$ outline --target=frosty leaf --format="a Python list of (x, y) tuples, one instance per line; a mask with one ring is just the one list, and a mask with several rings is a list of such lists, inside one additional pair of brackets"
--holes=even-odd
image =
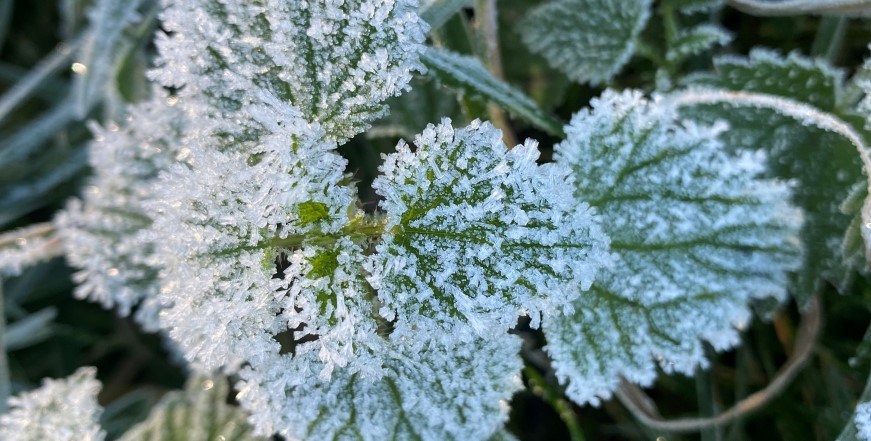
[(727, 0), (730, 5), (748, 13), (764, 16), (779, 16), (804, 14), (827, 15), (838, 15), (862, 17), (871, 15), (871, 1), (867, 0)]
[(621, 376), (646, 386), (655, 378), (657, 364), (667, 372), (692, 373), (698, 365), (704, 365), (703, 339), (721, 351), (739, 342), (737, 329), (749, 321), (748, 301), (755, 298), (786, 295), (787, 272), (799, 266), (800, 252), (797, 235), (802, 215), (786, 203), (790, 195), (785, 184), (754, 177), (764, 169), (757, 154), (728, 155), (717, 139), (725, 127), (705, 127), (677, 119), (671, 106), (648, 102), (635, 92), (607, 92), (592, 102), (592, 109), (579, 112), (567, 128), (567, 139), (555, 147), (556, 162), (571, 167), (577, 180), (576, 195), (597, 208), (612, 239), (613, 265), (573, 305), (573, 313), (544, 320), (544, 329), (558, 378), (568, 383), (567, 396), (580, 403), (594, 403), (611, 395)]
[(420, 15), (423, 20), (428, 23), (431, 29), (436, 29), (440, 27), (459, 11), (465, 7), (471, 6), (471, 0), (424, 0), (421, 2)]
[(669, 3), (680, 10), (682, 13), (687, 14), (702, 12), (707, 12), (722, 7), (724, 3), (724, 0), (670, 0)]
[(666, 53), (666, 58), (670, 61), (674, 61), (683, 59), (688, 56), (699, 54), (712, 48), (716, 45), (724, 45), (728, 43), (732, 40), (732, 35), (726, 30), (719, 26), (707, 24), (703, 24), (692, 28), (681, 31)]
[(12, 397), (8, 399), (9, 410), (0, 417), (0, 439), (7, 441), (102, 441), (106, 436), (98, 424), (102, 409), (97, 402), (97, 395), (101, 387), (100, 383), (95, 378), (96, 370), (92, 368), (80, 368), (71, 376), (63, 380), (44, 379), (41, 388)]
[(98, 0), (88, 14), (90, 23), (90, 27), (80, 54), (76, 62), (81, 66), (77, 74), (72, 92), (76, 113), (79, 118), (85, 118), (91, 107), (93, 99), (103, 94), (99, 91), (110, 79), (111, 71), (115, 65), (115, 60), (120, 38), (125, 27), (136, 18), (136, 12), (141, 0)]
[(173, 3), (164, 14), (164, 27), (175, 34), (158, 40), (162, 65), (154, 75), (166, 86), (188, 85), (183, 94), (206, 94), (219, 107), (235, 110), (262, 90), (300, 109), (307, 121), (322, 125), (331, 139), (343, 141), (366, 129), (370, 121), (386, 112), (385, 99), (403, 92), (411, 78), (411, 71), (423, 69), (418, 60), (427, 26), (416, 14), (416, 0), (385, 1), (381, 0), (266, 0), (243, 2), (227, 2), (216, 0), (197, 0)]
[(228, 441), (254, 441), (267, 439), (253, 436), (251, 428), (246, 421), (247, 415), (238, 408), (227, 404), (228, 389), (225, 378), (211, 378), (195, 376), (188, 381), (184, 392), (172, 392), (166, 395), (151, 411), (147, 419), (133, 427), (121, 437), (119, 441), (213, 441), (217, 440)]
[(62, 255), (62, 248), (55, 229), (46, 224), (35, 224), (30, 226), (0, 234), (0, 276), (18, 276), (25, 267)]
[(509, 150), (503, 145), (501, 132), (488, 123), (474, 122), (466, 128), (454, 130), (447, 119), (437, 126), (431, 125), (415, 139), (416, 151), (402, 141), (381, 167), (384, 174), (375, 180), (373, 187), (385, 199), (379, 204), (387, 213), (386, 233), (368, 264), (370, 280), (384, 306), (382, 314), (390, 319), (398, 315), (395, 334), (414, 333), (419, 321), (432, 320), (449, 329), (470, 325), (478, 334), (485, 335), (502, 332), (515, 325), (518, 314), (531, 314), (537, 321), (538, 313), (562, 306), (589, 287), (606, 253), (608, 241), (589, 206), (575, 200), (571, 193), (571, 179), (565, 169), (551, 164), (540, 166), (535, 163), (539, 153), (533, 141)]
[(811, 59), (794, 52), (784, 57), (776, 52), (765, 49), (753, 49), (747, 57), (731, 56), (722, 56), (714, 59), (715, 72), (692, 77), (692, 84), (732, 90), (742, 90), (759, 92), (793, 98), (827, 111), (834, 109), (842, 93), (842, 86), (844, 79), (844, 72), (819, 59)]
[[(475, 339), (464, 344), (447, 337), (409, 346), (403, 341), (393, 341), (386, 351), (390, 356), (385, 358), (385, 375), (377, 380), (342, 370), (335, 373), (330, 381), (323, 382), (314, 377), (309, 356), (292, 360), (274, 358), (262, 360), (241, 373), (242, 381), (238, 398), (242, 406), (252, 413), (251, 422), (261, 434), (278, 433), (287, 439), (342, 440), (484, 440), (493, 434), (507, 418), (507, 403), (513, 393), (520, 388), (519, 340), (505, 333), (485, 340)], [(281, 377), (264, 375), (260, 372), (285, 372)]]
[(518, 90), (493, 76), (477, 58), (458, 54), (442, 49), (429, 47), (422, 55), (422, 61), (429, 70), (429, 74), (448, 86), (466, 93), (482, 97), (499, 105), (511, 113), (529, 122), (539, 128), (553, 135), (560, 135), (562, 130), (560, 122), (553, 116), (544, 111), (531, 99)]
[(415, 134), (419, 133), (430, 123), (444, 117), (461, 118), (462, 114), (455, 95), (452, 91), (442, 88), (437, 82), (426, 77), (419, 77), (411, 81), (412, 88), (409, 92), (388, 101), (391, 110), (390, 114), (374, 122), (373, 127), (364, 134), (368, 138), (413, 138)]
[(344, 366), (353, 361), (356, 370), (367, 370), (367, 360), (357, 360), (359, 354), (366, 356), (367, 339), (376, 339), (374, 315), (361, 274), (363, 251), (344, 229), (362, 221), (354, 212), (355, 194), (345, 183), (345, 161), (334, 152), (335, 142), (324, 141), (324, 131), (307, 123), (295, 110), (272, 102), (278, 109), (265, 105), (244, 106), (237, 123), (239, 133), (255, 132), (257, 144), (221, 151), (210, 146), (226, 142), (217, 131), (226, 126), (225, 121), (198, 120), (203, 131), (186, 139), (185, 164), (175, 166), (162, 176), (150, 207), (156, 216), (149, 233), (157, 240), (156, 255), (161, 265), (159, 302), (166, 306), (160, 321), (197, 369), (236, 371), (244, 362), (267, 353), (292, 355), (314, 350), (323, 363), (322, 375), (328, 378), (334, 366)]
[[(816, 291), (820, 280), (824, 279), (843, 288), (853, 269), (862, 266), (863, 253), (845, 248), (843, 243), (854, 241), (853, 236), (845, 235), (860, 210), (844, 212), (842, 205), (856, 186), (864, 182), (862, 163), (853, 145), (841, 135), (818, 128), (771, 109), (720, 104), (694, 106), (684, 109), (684, 116), (706, 123), (722, 120), (729, 122), (730, 129), (721, 135), (726, 147), (735, 151), (765, 150), (768, 158), (767, 176), (788, 180), (797, 184), (792, 191), (792, 202), (805, 210), (806, 217), (801, 236), (805, 245), (803, 268), (792, 276), (793, 293), (802, 304)], [(825, 111), (834, 111), (842, 93), (843, 73), (818, 60), (810, 60), (794, 53), (784, 57), (770, 51), (754, 50), (748, 58), (722, 57), (715, 60), (716, 73), (697, 78), (694, 83), (732, 90), (743, 90), (783, 96), (803, 101)]]
[(634, 53), (634, 42), (645, 25), (650, 15), (651, 0), (553, 0), (530, 12), (528, 17), (520, 24), (519, 30), (526, 45), (534, 52), (542, 54), (551, 65), (559, 69), (572, 79), (582, 83), (601, 84), (616, 75)]
[(179, 109), (165, 103), (173, 100), (158, 91), (151, 100), (130, 107), (128, 117), (123, 128), (111, 122), (104, 127), (93, 126), (94, 140), (90, 146), (90, 164), (95, 173), (80, 200), (74, 198), (56, 217), (54, 221), (70, 264), (80, 270), (73, 276), (78, 284), (74, 293), (78, 298), (96, 301), (106, 308), (117, 307), (120, 315), (128, 315), (135, 306), (140, 305), (136, 315), (139, 322), (149, 331), (157, 331), (157, 316), (161, 307), (156, 303), (158, 263), (154, 262), (154, 243), (145, 236), (145, 231), (151, 224), (151, 214), (142, 204), (151, 197), (151, 190), (159, 172), (167, 168), (174, 160), (186, 118)]

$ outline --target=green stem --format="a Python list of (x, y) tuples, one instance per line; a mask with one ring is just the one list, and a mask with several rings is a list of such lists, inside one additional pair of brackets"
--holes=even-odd
[(530, 366), (524, 367), (524, 373), (527, 377), (531, 386), (532, 392), (550, 405), (558, 414), (568, 429), (571, 441), (585, 441), (580, 425), (570, 403), (561, 397), (539, 372)]
[(274, 238), (256, 245), (255, 248), (273, 247), (291, 249), (298, 248), (306, 244), (320, 246), (330, 246), (343, 237), (348, 237), (353, 241), (358, 242), (381, 237), (386, 233), (385, 229), (386, 225), (386, 221), (373, 221), (361, 218), (359, 219), (354, 219), (339, 232), (330, 234), (296, 235), (291, 235), (284, 238)]
[(846, 17), (830, 16), (824, 16), (821, 21), (812, 46), (811, 55), (815, 57), (824, 59), (832, 64), (841, 50), (846, 33), (848, 20)]

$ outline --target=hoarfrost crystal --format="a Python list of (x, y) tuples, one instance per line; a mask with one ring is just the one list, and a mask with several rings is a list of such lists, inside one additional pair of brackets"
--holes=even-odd
[(78, 285), (75, 291), (76, 296), (99, 302), (105, 307), (117, 307), (120, 315), (128, 315), (135, 306), (139, 305), (136, 317), (146, 330), (154, 331), (158, 330), (157, 317), (160, 307), (155, 298), (158, 290), (157, 277), (159, 263), (154, 260), (154, 244), (144, 233), (152, 223), (151, 214), (143, 205), (151, 196), (152, 187), (160, 171), (167, 168), (174, 161), (185, 119), (180, 109), (165, 104), (169, 98), (156, 90), (151, 100), (131, 107), (123, 128), (111, 123), (103, 127), (93, 126), (94, 140), (90, 146), (90, 162), (95, 174), (84, 191), (82, 199), (71, 199), (66, 209), (57, 215), (54, 222), (62, 239), (68, 261), (80, 270), (73, 276)]
[(593, 210), (572, 196), (572, 180), (567, 169), (551, 164), (537, 166), (538, 149), (532, 140), (509, 151), (502, 142), (501, 132), (488, 123), (474, 122), (466, 128), (453, 129), (448, 119), (437, 125), (431, 125), (415, 139), (416, 149), (413, 153), (408, 145), (400, 143), (395, 153), (388, 156), (381, 168), (384, 175), (376, 179), (373, 186), (384, 198), (380, 205), (387, 213), (386, 234), (368, 263), (369, 279), (384, 306), (382, 313), (389, 319), (397, 318), (396, 333), (413, 333), (425, 321), (461, 333), (469, 326), (478, 335), (500, 333), (515, 325), (518, 314), (531, 314), (536, 321), (540, 312), (557, 311), (590, 286), (607, 253), (608, 241)]
[(739, 342), (736, 328), (746, 324), (750, 317), (747, 301), (765, 296), (785, 297), (788, 272), (800, 266), (801, 251), (797, 234), (802, 222), (802, 213), (788, 204), (790, 194), (784, 182), (755, 178), (763, 168), (764, 158), (754, 153), (729, 155), (717, 139), (723, 126), (705, 127), (677, 119), (671, 106), (647, 101), (637, 92), (607, 92), (592, 102), (593, 109), (579, 112), (566, 129), (568, 139), (555, 147), (556, 161), (572, 168), (577, 179), (576, 194), (598, 209), (612, 239), (613, 263), (600, 279), (574, 303), (574, 313), (545, 320), (544, 329), (559, 380), (569, 383), (566, 394), (578, 403), (594, 403), (611, 395), (621, 376), (646, 386), (655, 379), (657, 362), (664, 371), (691, 374), (697, 366), (705, 364), (701, 339), (721, 351)]
[(164, 27), (174, 34), (158, 39), (163, 64), (153, 75), (166, 86), (185, 86), (184, 94), (206, 94), (220, 101), (225, 108), (232, 109), (244, 104), (256, 91), (263, 90), (299, 108), (308, 122), (321, 124), (329, 138), (342, 142), (368, 128), (368, 122), (387, 112), (383, 101), (405, 90), (411, 78), (411, 71), (423, 69), (418, 60), (428, 26), (416, 15), (417, 0), (266, 0), (243, 2), (221, 0), (165, 1)]
[(241, 372), (239, 402), (252, 413), (251, 421), (262, 434), (278, 433), (289, 440), (326, 439), (351, 440), (418, 439), (428, 440), (447, 439), (483, 440), (492, 435), (507, 418), (507, 403), (513, 393), (521, 387), (519, 373), (522, 363), (518, 355), (520, 340), (513, 336), (503, 334), (486, 340), (476, 339), (469, 342), (440, 342), (437, 338), (413, 349), (400, 340), (392, 340), (385, 349), (385, 375), (379, 379), (368, 378), (342, 370), (335, 373), (330, 381), (324, 382), (316, 378), (312, 369), (318, 363), (310, 355), (292, 360), (276, 357), (265, 358), (252, 363), (252, 368)]
[(96, 396), (102, 386), (95, 378), (95, 368), (81, 368), (71, 376), (63, 380), (45, 379), (41, 388), (9, 398), (9, 408), (8, 412), (0, 416), (0, 439), (7, 441), (101, 441), (106, 437), (99, 425), (99, 418), (103, 409), (98, 405)]

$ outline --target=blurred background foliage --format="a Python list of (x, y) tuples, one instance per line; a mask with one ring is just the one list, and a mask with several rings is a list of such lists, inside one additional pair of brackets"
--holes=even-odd
[[(124, 104), (143, 98), (148, 89), (145, 73), (154, 54), (151, 37), (159, 25), (156, 0), (117, 2), (123, 8), (135, 8), (136, 20), (105, 24), (88, 15), (92, 0), (0, 0), (0, 231), (49, 220), (68, 197), (78, 194), (89, 173), (87, 160), (88, 120), (110, 125), (123, 120)], [(871, 372), (871, 285), (866, 277), (857, 274), (854, 282), (843, 294), (826, 284), (821, 290), (824, 326), (810, 362), (784, 392), (763, 409), (732, 424), (691, 435), (669, 435), (642, 426), (618, 401), (605, 402), (600, 408), (574, 406), (562, 398), (555, 379), (527, 369), (535, 384), (514, 396), (508, 429), (521, 440), (834, 440), (846, 424)], [(145, 416), (165, 392), (182, 387), (187, 374), (166, 349), (160, 336), (141, 332), (131, 320), (72, 297), (71, 270), (60, 257), (25, 270), (24, 274), (3, 281), (7, 345), (13, 392), (34, 387), (44, 377), (64, 377), (84, 365), (96, 366), (104, 386), (99, 400), (106, 408), (104, 426), (112, 440)], [(665, 416), (712, 415), (766, 385), (791, 353), (800, 316), (797, 306), (788, 303), (767, 320), (757, 319), (743, 332), (744, 344), (735, 350), (718, 354), (711, 351), (711, 367), (694, 378), (662, 375), (650, 393)], [(398, 139), (419, 132), (426, 124), (447, 116), (457, 125), (472, 118), (489, 118), (487, 103), (473, 96), (459, 96), (430, 77), (419, 76), (410, 92), (391, 101), (391, 114), (341, 148), (360, 187), (360, 196), (372, 208), (376, 202), (369, 186), (376, 175), (381, 153), (392, 151)], [(563, 123), (604, 89), (575, 83), (528, 50), (517, 31), (517, 24), (541, 0), (501, 0), (497, 2), (502, 64), (505, 80), (531, 97)], [(733, 33), (733, 41), (716, 52), (747, 55), (751, 48), (762, 46), (785, 53), (796, 51), (806, 55), (821, 55), (818, 39), (827, 18), (808, 16), (759, 18), (725, 7), (709, 16), (680, 18), (715, 21)], [(466, 54), (484, 57), (473, 7), (465, 7), (432, 33), (433, 43)], [(829, 60), (853, 76), (860, 68), (871, 41), (871, 20), (850, 19)], [(651, 92), (657, 84), (655, 64), (637, 55), (608, 86), (616, 88), (639, 88)], [(518, 139), (539, 139), (545, 162), (558, 138), (509, 115), (504, 119)], [(689, 57), (680, 67), (680, 74), (711, 70), (711, 52)], [(656, 42), (662, 32), (661, 19), (655, 12), (641, 39)], [(541, 334), (520, 323), (517, 332), (535, 347), (544, 344)], [(117, 26), (99, 31), (104, 38), (94, 39), (94, 26)], [(565, 422), (574, 420), (578, 427), (570, 431)]]

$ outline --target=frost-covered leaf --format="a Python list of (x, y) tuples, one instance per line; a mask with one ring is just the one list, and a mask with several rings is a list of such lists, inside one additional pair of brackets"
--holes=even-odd
[(146, 420), (134, 426), (121, 437), (119, 441), (265, 441), (266, 439), (252, 435), (252, 429), (246, 421), (247, 416), (240, 408), (226, 404), (228, 389), (226, 379), (195, 376), (188, 380), (184, 391), (170, 392), (152, 409)]
[(617, 93), (608, 91), (588, 109), (577, 114), (567, 129), (567, 139), (555, 147), (556, 162), (571, 167), (577, 180), (576, 195), (597, 209), (611, 238), (612, 266), (573, 305), (573, 313), (544, 320), (544, 328), (557, 376), (568, 384), (567, 395), (578, 403), (596, 403), (612, 394), (621, 376), (646, 386), (655, 379), (657, 365), (667, 372), (693, 373), (697, 366), (706, 364), (702, 340), (721, 351), (739, 342), (738, 328), (748, 322), (750, 314), (747, 303), (754, 298), (786, 296), (787, 272), (798, 267), (801, 252), (797, 235), (803, 216), (788, 204), (789, 192), (785, 183), (755, 177), (764, 170), (764, 157), (754, 153), (728, 154), (718, 140), (725, 126), (708, 127), (677, 119), (671, 106), (644, 100), (638, 92)]
[[(392, 340), (384, 364), (385, 375), (379, 379), (369, 378), (343, 370), (335, 372), (330, 382), (317, 379), (312, 365), (317, 365), (310, 356), (290, 360), (273, 357), (259, 360), (243, 372), (238, 397), (242, 406), (252, 412), (251, 422), (261, 434), (277, 433), (290, 440), (452, 440), (487, 440), (507, 418), (507, 403), (513, 393), (520, 388), (519, 339), (504, 333), (484, 340), (476, 339), (463, 343), (452, 337), (435, 333), (426, 335), (435, 339), (409, 345), (405, 340)], [(282, 373), (280, 377), (260, 374), (262, 372)]]
[[(796, 183), (792, 193), (792, 202), (805, 210), (806, 220), (801, 236), (805, 246), (804, 267), (793, 275), (792, 292), (803, 304), (817, 289), (821, 279), (843, 288), (854, 269), (862, 266), (864, 250), (844, 246), (855, 241), (857, 230), (849, 228), (858, 216), (859, 207), (855, 206), (853, 211), (844, 211), (844, 204), (856, 187), (865, 181), (861, 160), (851, 142), (838, 134), (817, 128), (771, 109), (723, 104), (693, 106), (683, 110), (684, 116), (705, 123), (723, 120), (729, 123), (731, 129), (721, 135), (726, 147), (734, 151), (749, 151), (764, 150), (768, 158), (768, 176)], [(716, 73), (696, 78), (694, 83), (726, 89), (759, 92), (787, 97), (808, 103), (823, 111), (835, 112), (842, 92), (843, 73), (818, 60), (812, 60), (793, 53), (785, 57), (769, 51), (755, 50), (746, 58), (722, 57), (715, 60)]]
[(415, 139), (416, 151), (402, 141), (381, 167), (383, 174), (372, 185), (384, 198), (380, 205), (387, 213), (386, 233), (369, 263), (370, 280), (384, 306), (382, 314), (390, 320), (398, 315), (395, 334), (413, 333), (420, 322), (433, 321), (453, 332), (461, 334), (467, 325), (481, 335), (500, 333), (515, 325), (518, 314), (529, 314), (537, 321), (539, 313), (563, 306), (589, 287), (606, 254), (609, 239), (603, 233), (596, 217), (586, 204), (575, 201), (571, 189), (572, 180), (566, 169), (550, 164), (540, 166), (536, 164), (539, 154), (536, 144), (530, 141), (509, 151), (503, 143), (501, 132), (488, 123), (474, 122), (466, 128), (454, 129), (448, 119), (437, 125), (431, 125)]
[(101, 387), (94, 368), (81, 368), (72, 375), (62, 380), (44, 379), (40, 388), (8, 398), (9, 411), (0, 416), (0, 439), (7, 441), (102, 441), (106, 436), (98, 424), (102, 409), (97, 402), (97, 395)]
[(827, 15), (838, 15), (864, 17), (871, 15), (871, 1), (867, 0), (728, 0), (730, 5), (748, 13), (764, 16), (779, 16), (804, 14)]
[(93, 5), (88, 14), (90, 25), (84, 44), (76, 61), (76, 76), (72, 91), (72, 97), (75, 104), (75, 110), (79, 118), (85, 118), (96, 97), (102, 96), (101, 90), (110, 79), (118, 51), (120, 38), (125, 27), (137, 18), (136, 12), (141, 0), (99, 0)]
[(160, 67), (154, 76), (166, 86), (186, 86), (182, 94), (205, 94), (227, 110), (238, 110), (240, 105), (264, 92), (298, 108), (309, 122), (320, 124), (332, 140), (343, 141), (365, 130), (371, 120), (386, 113), (385, 99), (403, 92), (411, 78), (411, 71), (423, 69), (418, 60), (427, 26), (416, 14), (416, 0), (316, 0), (267, 0), (240, 2), (213, 0), (171, 2), (164, 14), (164, 28), (174, 33), (157, 40), (161, 51)]
[(561, 135), (561, 123), (553, 116), (544, 111), (531, 99), (518, 90), (493, 76), (482, 63), (479, 59), (454, 53), (443, 49), (429, 47), (422, 55), (422, 61), (429, 70), (429, 74), (448, 86), (469, 94), (478, 96), (498, 104), (511, 113), (525, 120), (539, 128), (553, 135)]
[(724, 45), (728, 43), (732, 40), (732, 34), (720, 26), (709, 24), (703, 24), (698, 26), (681, 31), (669, 48), (666, 54), (666, 58), (670, 61), (680, 60), (688, 56), (699, 54), (712, 48), (717, 45)]
[(30, 226), (6, 232), (0, 233), (0, 276), (15, 276), (20, 275), (23, 269), (36, 263), (56, 257), (62, 254), (62, 247), (56, 231), (48, 224), (36, 224)]
[(420, 15), (423, 20), (428, 23), (431, 29), (436, 29), (442, 26), (446, 22), (455, 14), (463, 8), (471, 6), (472, 0), (421, 0)]
[(635, 41), (650, 16), (651, 0), (553, 0), (530, 12), (528, 17), (518, 26), (524, 42), (532, 51), (541, 54), (555, 67), (577, 82), (599, 84), (607, 81), (618, 73), (634, 52)]
[(723, 6), (725, 2), (724, 0), (667, 0), (669, 3), (685, 14), (689, 14), (703, 12), (707, 12), (714, 10)]
[[(264, 106), (245, 108), (251, 118), (243, 125), (264, 131), (256, 144), (240, 151), (221, 151), (208, 147), (219, 140), (219, 135), (190, 139), (184, 165), (175, 166), (162, 176), (152, 208), (157, 216), (150, 233), (155, 238), (158, 260), (162, 263), (160, 302), (167, 306), (160, 320), (196, 368), (207, 370), (222, 368), (233, 371), (250, 358), (289, 349), (279, 341), (286, 337), (294, 341), (311, 334), (319, 338), (295, 349), (297, 353), (307, 350), (319, 351), (326, 377), (334, 365), (344, 366), (352, 357), (351, 352), (366, 347), (355, 338), (359, 335), (376, 338), (361, 273), (362, 248), (347, 238), (343, 228), (361, 220), (352, 213), (356, 199), (343, 174), (346, 162), (333, 151), (336, 143), (325, 141), (323, 132), (286, 108), (279, 112)], [(275, 122), (276, 115), (286, 116)]]
[(123, 128), (111, 122), (102, 127), (93, 125), (94, 139), (90, 146), (90, 163), (94, 173), (81, 198), (71, 200), (65, 209), (57, 214), (54, 221), (70, 264), (79, 269), (73, 277), (78, 284), (75, 290), (76, 298), (93, 300), (108, 308), (117, 307), (119, 315), (127, 316), (137, 305), (136, 319), (148, 331), (158, 330), (157, 316), (161, 308), (155, 298), (158, 290), (157, 276), (159, 265), (154, 259), (154, 243), (145, 235), (154, 215), (142, 205), (152, 196), (152, 187), (160, 171), (167, 169), (174, 162), (185, 125), (186, 117), (179, 108), (166, 104), (176, 99), (156, 91), (150, 100), (130, 107)]

